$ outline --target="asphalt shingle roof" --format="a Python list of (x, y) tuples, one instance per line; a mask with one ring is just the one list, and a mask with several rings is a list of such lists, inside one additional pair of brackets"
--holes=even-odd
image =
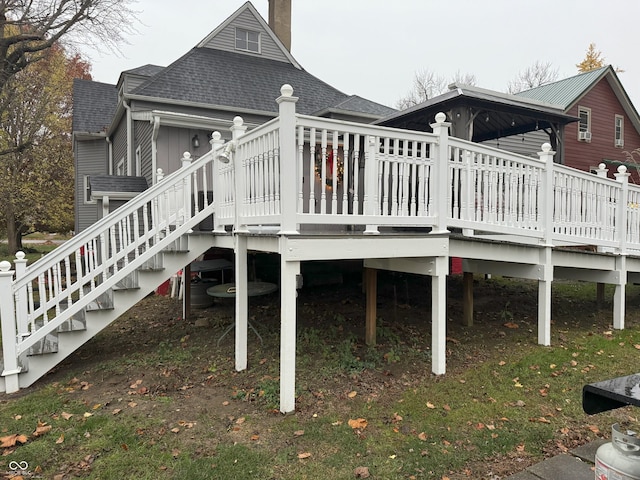
[(75, 79), (73, 86), (73, 131), (77, 132), (98, 133), (106, 131), (111, 122), (117, 106), (118, 98), (117, 90), (114, 85), (88, 80)]
[[(297, 112), (304, 114), (312, 114), (338, 105), (352, 98), (305, 71), (287, 63), (238, 53), (208, 48), (195, 48), (133, 91), (132, 94), (195, 103), (255, 110), (277, 114), (278, 106), (275, 100), (280, 94), (280, 87), (287, 82), (294, 88), (294, 96), (300, 97), (296, 107)], [(348, 101), (350, 111), (365, 113), (385, 114), (392, 113), (394, 109), (364, 99)]]
[(145, 177), (123, 176), (118, 176), (94, 175), (90, 176), (91, 193), (102, 192), (116, 192), (139, 193), (147, 189), (148, 185)]

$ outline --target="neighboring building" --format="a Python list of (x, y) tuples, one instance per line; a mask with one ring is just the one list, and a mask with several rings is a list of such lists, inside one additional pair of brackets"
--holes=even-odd
[(637, 170), (640, 165), (640, 156), (636, 154), (637, 165), (629, 159), (627, 154), (640, 147), (640, 118), (612, 65), (598, 69), (525, 91), (520, 92), (517, 96), (559, 105), (566, 114), (579, 118), (580, 121), (566, 125), (564, 140), (565, 164), (582, 170), (592, 171), (602, 162), (608, 165), (610, 178), (619, 164), (625, 163), (632, 174), (632, 179), (638, 180)]
[[(369, 123), (396, 110), (357, 96), (343, 93), (305, 71), (289, 52), (291, 0), (270, 0), (269, 15), (273, 30), (248, 1), (197, 45), (166, 68), (150, 65), (122, 72), (117, 85), (79, 80), (74, 83), (74, 115), (73, 124), (76, 177), (76, 231), (82, 231), (109, 212), (109, 195), (123, 199), (138, 192), (127, 190), (127, 185), (142, 185), (142, 180), (119, 182), (118, 177), (143, 177), (148, 185), (155, 184), (158, 167), (166, 174), (179, 168), (182, 155), (187, 150), (195, 159), (207, 152), (210, 147), (208, 141), (211, 131), (220, 131), (225, 139), (231, 138), (229, 129), (235, 116), (240, 114), (249, 128), (262, 124), (278, 114), (277, 98), (284, 83), (291, 84), (300, 99), (296, 106), (298, 113)], [(101, 186), (108, 185), (115, 189), (110, 192), (92, 190), (91, 177), (100, 176)], [(105, 182), (104, 175), (117, 177)]]

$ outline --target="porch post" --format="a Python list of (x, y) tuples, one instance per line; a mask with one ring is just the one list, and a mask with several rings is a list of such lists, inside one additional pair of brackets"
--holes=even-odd
[(435, 263), (432, 273), (432, 368), (432, 372), (437, 375), (445, 374), (446, 368), (446, 281), (448, 271), (448, 257), (435, 257), (434, 261)]
[[(191, 208), (192, 202), (191, 193), (192, 195), (191, 182), (191, 178), (187, 177), (183, 181), (183, 224), (190, 220), (192, 215), (192, 210)], [(186, 168), (191, 164), (192, 160), (190, 152), (185, 151), (181, 160), (181, 166), (183, 169)]]
[(366, 298), (366, 314), (365, 343), (370, 346), (376, 344), (377, 302), (377, 270), (373, 268), (364, 267), (364, 278)]
[(286, 84), (281, 87), (281, 96), (275, 100), (279, 105), (279, 135), (280, 189), (281, 223), (279, 234), (295, 235), (300, 233), (296, 222), (298, 198), (296, 190), (301, 168), (297, 161), (296, 134), (296, 103), (299, 97), (294, 97), (291, 85)]
[(280, 350), (280, 410), (283, 414), (295, 410), (296, 339), (297, 307), (297, 277), (300, 272), (300, 261), (288, 261), (281, 253), (281, 327)]
[(552, 258), (553, 242), (553, 232), (554, 190), (553, 181), (555, 164), (553, 160), (556, 152), (552, 151), (550, 143), (544, 143), (538, 153), (539, 158), (545, 165), (544, 178), (540, 197), (543, 231), (543, 244), (539, 259), (542, 273), (538, 281), (538, 344), (547, 346), (551, 344), (551, 313), (553, 270)]
[(430, 124), (434, 134), (438, 137), (438, 143), (431, 145), (435, 152), (432, 156), (433, 162), (433, 170), (430, 176), (430, 183), (433, 190), (433, 204), (429, 205), (430, 212), (436, 215), (436, 223), (430, 233), (434, 234), (443, 233), (448, 233), (447, 224), (449, 215), (448, 206), (450, 204), (451, 186), (449, 180), (449, 128), (452, 124), (446, 121), (446, 115), (441, 112), (435, 115), (436, 123)]
[(235, 245), (235, 350), (235, 356), (236, 370), (241, 371), (247, 369), (247, 345), (248, 323), (248, 290), (247, 279), (248, 273), (247, 250), (247, 236), (239, 234), (234, 235)]
[[(218, 211), (222, 203), (223, 195), (222, 197), (223, 189), (221, 179), (219, 173), (219, 160), (214, 155), (214, 160), (212, 163), (212, 169), (211, 173), (212, 177), (211, 183), (213, 190), (213, 232), (225, 233), (224, 227), (221, 229), (219, 224)], [(212, 133), (210, 143), (212, 152), (218, 151), (224, 143), (224, 140), (222, 140), (220, 132), (216, 131)]]
[(622, 165), (617, 168), (618, 172), (614, 174), (617, 181), (621, 183), (621, 188), (620, 201), (618, 205), (618, 216), (615, 223), (621, 227), (615, 229), (619, 246), (616, 261), (616, 270), (619, 276), (617, 284), (615, 285), (614, 298), (613, 325), (615, 329), (624, 329), (626, 292), (627, 272), (626, 267), (628, 222), (628, 180), (630, 175), (627, 171), (626, 166)]
[(11, 266), (10, 262), (3, 260), (0, 264), (0, 316), (2, 339), (4, 369), (0, 375), (5, 377), (5, 390), (7, 394), (19, 391), (19, 384), (18, 375), (21, 370), (18, 364), (18, 355), (16, 346), (17, 336), (14, 303), (11, 291), (11, 286), (14, 276), (14, 271), (10, 270)]

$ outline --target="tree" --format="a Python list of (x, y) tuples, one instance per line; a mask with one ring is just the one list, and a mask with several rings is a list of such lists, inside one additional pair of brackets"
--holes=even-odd
[(71, 77), (88, 73), (88, 66), (77, 54), (79, 45), (93, 48), (97, 51), (116, 51), (127, 35), (135, 32), (137, 13), (129, 7), (136, 0), (0, 0), (0, 173), (0, 206), (11, 254), (20, 248), (22, 235), (36, 225), (62, 227), (67, 223), (73, 203), (73, 180), (70, 129), (71, 107)]
[(23, 235), (38, 228), (54, 231), (69, 231), (73, 223), (73, 156), (71, 146), (72, 83), (74, 77), (89, 78), (89, 65), (77, 55), (68, 56), (64, 49), (56, 44), (45, 52), (39, 62), (31, 64), (11, 77), (5, 84), (5, 89), (0, 99), (0, 147), (5, 153), (0, 159), (0, 163), (3, 173), (0, 177), (0, 204), (10, 253), (14, 253), (22, 247), (21, 240)]
[(413, 87), (405, 96), (400, 98), (395, 104), (398, 109), (402, 110), (421, 103), (433, 97), (446, 92), (449, 84), (454, 83), (469, 85), (476, 85), (476, 75), (468, 74), (461, 74), (458, 70), (449, 83), (444, 78), (427, 69), (423, 69), (414, 73)]
[[(0, 0), (0, 95), (4, 95), (6, 86), (10, 79), (31, 64), (37, 62), (46, 56), (46, 52), (55, 44), (64, 44), (69, 51), (77, 50), (78, 45), (94, 48), (99, 51), (110, 50), (117, 50), (119, 45), (125, 41), (125, 35), (135, 32), (134, 24), (137, 20), (136, 13), (129, 6), (136, 0)], [(0, 150), (0, 155), (19, 151), (24, 145), (18, 144), (8, 151)]]
[(582, 73), (591, 71), (605, 66), (605, 60), (600, 51), (596, 50), (595, 43), (590, 43), (588, 48), (584, 59), (580, 63), (576, 64), (578, 71)]
[(550, 62), (546, 62), (536, 61), (535, 63), (524, 70), (518, 73), (514, 79), (508, 83), (507, 90), (508, 94), (514, 94), (533, 88), (550, 83), (557, 80), (559, 74), (557, 68), (554, 68)]

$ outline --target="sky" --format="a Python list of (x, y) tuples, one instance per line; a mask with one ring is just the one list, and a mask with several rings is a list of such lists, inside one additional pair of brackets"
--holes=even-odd
[[(501, 91), (521, 72), (536, 62), (550, 63), (562, 79), (577, 74), (576, 64), (583, 60), (590, 43), (594, 43), (607, 63), (625, 71), (617, 75), (636, 108), (640, 111), (640, 32), (637, 27), (640, 16), (640, 2), (636, 0), (458, 0), (292, 0), (292, 55), (307, 71), (345, 93), (357, 95), (393, 107), (411, 88), (415, 73), (426, 69), (449, 80), (457, 73), (475, 75), (478, 87)], [(167, 66), (189, 50), (244, 4), (245, 0), (138, 0), (132, 7), (139, 12), (138, 34), (127, 37), (129, 44), (122, 45), (120, 54), (107, 54), (89, 51), (84, 52), (91, 63), (94, 80), (115, 84), (121, 71), (148, 64)], [(264, 19), (268, 20), (268, 0), (252, 0), (252, 4)]]

